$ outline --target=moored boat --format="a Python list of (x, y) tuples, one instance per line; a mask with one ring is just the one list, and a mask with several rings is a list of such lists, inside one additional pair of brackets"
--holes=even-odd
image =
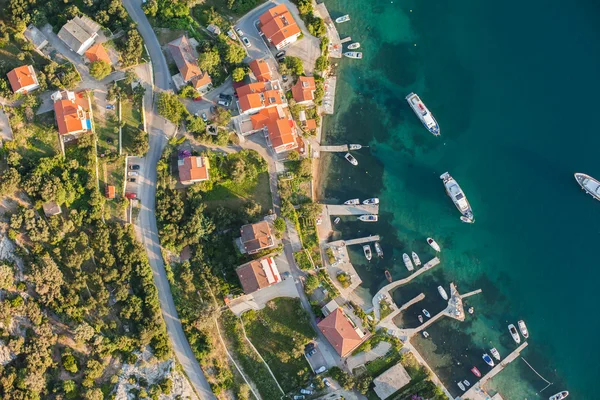
[(486, 353), (482, 355), (482, 359), (490, 366), (493, 367), (495, 364), (491, 357)]
[(463, 383), (462, 382), (458, 382), (457, 384), (459, 388), (463, 391), (466, 391), (466, 389)]
[(600, 181), (597, 180), (586, 174), (580, 173), (575, 173), (574, 175), (576, 180), (584, 191), (589, 194), (597, 200), (600, 200)]
[(472, 373), (479, 378), (482, 376), (481, 372), (475, 367), (474, 366), (471, 370)]
[(345, 157), (345, 159), (353, 165), (356, 166), (358, 165), (358, 161), (349, 153), (346, 153), (344, 157)]
[(365, 214), (367, 215), (362, 215), (358, 217), (358, 220), (365, 222), (376, 222), (378, 221), (378, 217), (377, 215), (369, 214)]
[(362, 147), (362, 145), (358, 144), (349, 144), (349, 150), (360, 150)]
[(360, 204), (360, 200), (357, 198), (355, 199), (351, 199), (344, 202), (344, 205), (358, 205)]
[(353, 43), (349, 45), (348, 44), (348, 49), (350, 50), (354, 50), (360, 48), (360, 44), (359, 42), (355, 42)]
[(422, 331), (423, 337), (428, 338), (430, 336), (428, 332), (427, 331), (423, 331), (423, 333)]
[(424, 319), (423, 321), (423, 317), (422, 315), (418, 315), (418, 319), (420, 323), (423, 323)]
[(522, 335), (526, 340), (529, 336), (529, 333), (524, 321), (523, 320), (519, 320), (518, 322), (518, 326)]
[(375, 242), (374, 246), (375, 248), (376, 253), (378, 257), (383, 258), (384, 254), (381, 246), (379, 242)]
[(514, 324), (509, 324), (508, 327), (510, 333), (514, 341), (518, 344), (522, 341), (521, 340), (518, 332)]
[(568, 397), (569, 396), (569, 392), (567, 391), (562, 391), (558, 393), (550, 397), (549, 396), (549, 400), (562, 400)]
[(366, 259), (370, 261), (372, 258), (372, 254), (370, 244), (369, 246), (368, 244), (363, 246), (363, 251), (366, 258)]
[(427, 237), (427, 242), (436, 252), (440, 252), (441, 250), (440, 246), (439, 246), (435, 240), (429, 237), (428, 239)]
[(501, 360), (501, 357), (497, 349), (495, 348), (491, 348), (490, 351), (493, 357), (497, 360)]
[(379, 204), (379, 199), (377, 198), (370, 198), (365, 200), (361, 203), (364, 205), (375, 205)]
[(438, 291), (442, 298), (447, 301), (448, 299), (448, 295), (444, 288), (442, 286), (438, 286)]
[(350, 16), (346, 14), (346, 15), (341, 16), (335, 19), (336, 24), (337, 23), (341, 23), (346, 22), (350, 20)]
[(415, 93), (411, 93), (405, 98), (415, 113), (422, 123), (433, 135), (438, 136), (440, 135), (440, 130), (439, 126), (437, 122), (431, 113), (421, 100)]
[(431, 316), (429, 312), (427, 311), (429, 310), (423, 309), (422, 311), (424, 315), (428, 318), (431, 318)]
[(405, 266), (409, 271), (413, 271), (414, 269), (414, 267), (411, 261), (409, 256), (405, 253), (403, 255), (403, 259)]
[(391, 283), (393, 280), (391, 274), (388, 270), (385, 270), (385, 276), (387, 280)]
[(467, 387), (469, 387), (471, 385), (469, 381), (467, 380), (463, 380), (464, 385)]
[(363, 53), (361, 52), (346, 52), (342, 54), (348, 58), (357, 59), (362, 59), (363, 55)]
[(471, 306), (468, 310), (469, 314), (473, 314), (474, 312), (474, 308), (472, 307)]
[(447, 172), (446, 172), (439, 177), (442, 179), (447, 193), (454, 203), (456, 207), (462, 215), (461, 219), (463, 222), (472, 223), (474, 222), (474, 216), (470, 204), (467, 199), (463, 191), (458, 184), (454, 178)]
[(419, 257), (416, 252), (413, 251), (411, 255), (414, 263), (417, 267), (421, 265), (421, 262)]
[(338, 224), (341, 220), (340, 217), (336, 217), (334, 221), (334, 224)]

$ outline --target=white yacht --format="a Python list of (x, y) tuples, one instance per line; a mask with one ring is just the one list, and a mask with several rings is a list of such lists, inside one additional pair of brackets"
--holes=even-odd
[(518, 322), (518, 326), (524, 338), (527, 339), (529, 336), (528, 330), (523, 320), (519, 320)]
[(366, 215), (362, 215), (358, 217), (358, 220), (365, 222), (377, 222), (378, 220), (378, 215), (368, 214)]
[(409, 272), (414, 270), (414, 267), (408, 254), (404, 253), (403, 256), (403, 260), (405, 265)]
[(349, 144), (349, 150), (359, 150), (363, 147), (362, 146), (361, 144)]
[(442, 298), (447, 301), (448, 299), (448, 295), (444, 288), (442, 286), (438, 286), (438, 291)]
[(381, 246), (379, 242), (377, 240), (374, 245), (376, 253), (378, 257), (383, 258), (384, 254)]
[(439, 126), (437, 122), (431, 113), (421, 100), (418, 95), (414, 93), (410, 93), (406, 98), (406, 99), (413, 110), (423, 124), (433, 135), (438, 136), (440, 135), (440, 130)]
[(497, 349), (495, 348), (491, 348), (490, 351), (492, 355), (495, 359), (499, 361), (501, 358), (501, 357)]
[(372, 253), (370, 245), (369, 246), (368, 244), (363, 246), (363, 251), (366, 258), (369, 262), (372, 258)]
[(417, 267), (421, 265), (421, 261), (419, 257), (416, 252), (413, 251), (411, 255), (415, 266), (417, 266)]
[(429, 310), (423, 309), (422, 312), (427, 318), (431, 318), (431, 314), (427, 311)]
[(351, 199), (344, 202), (344, 205), (358, 205), (360, 204), (360, 200), (357, 198), (355, 199)]
[(358, 165), (358, 161), (349, 153), (346, 153), (344, 157), (345, 157), (345, 159), (353, 165), (356, 166)]
[(558, 393), (550, 397), (549, 396), (549, 400), (561, 400), (565, 399), (569, 396), (569, 392), (567, 391), (562, 391)]
[(455, 205), (462, 215), (461, 219), (463, 222), (472, 223), (474, 222), (474, 218), (472, 210), (470, 205), (464, 193), (458, 184), (451, 175), (447, 172), (446, 172), (439, 177), (442, 179), (448, 195), (453, 201)]
[(350, 16), (348, 15), (344, 15), (335, 19), (336, 24), (337, 23), (341, 23), (346, 22), (350, 20)]
[(379, 204), (379, 199), (377, 198), (370, 198), (365, 200), (361, 203), (364, 205), (375, 205)]
[(589, 194), (597, 200), (600, 200), (600, 181), (597, 180), (588, 175), (581, 173), (574, 173), (575, 178), (584, 191)]
[(521, 341), (519, 334), (514, 324), (509, 324), (511, 325), (508, 325), (509, 332), (510, 332), (513, 339), (518, 345)]
[(466, 391), (466, 389), (463, 383), (462, 382), (458, 382), (457, 384), (459, 388), (463, 391)]
[(348, 49), (350, 50), (354, 50), (360, 48), (360, 44), (359, 42), (355, 42), (353, 43), (349, 45), (348, 44)]
[(428, 239), (427, 237), (427, 242), (436, 252), (440, 252), (441, 250), (440, 246), (439, 246), (435, 240), (429, 237)]
[(346, 52), (342, 54), (348, 58), (357, 59), (362, 59), (363, 55), (363, 53), (361, 52)]

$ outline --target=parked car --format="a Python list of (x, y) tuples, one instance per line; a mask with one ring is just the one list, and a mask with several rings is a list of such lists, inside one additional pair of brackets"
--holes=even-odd
[(227, 34), (232, 40), (236, 40), (237, 39), (233, 31), (234, 30), (229, 30), (228, 29)]
[(285, 56), (286, 52), (287, 51), (283, 50), (279, 52), (275, 55), (276, 58), (280, 58), (284, 56)]
[(129, 169), (132, 170), (140, 170), (140, 165), (134, 164), (130, 165), (129, 164)]
[(251, 44), (248, 38), (246, 37), (242, 37), (242, 40), (245, 46), (249, 48), (250, 46), (251, 48)]
[(107, 106), (106, 104), (106, 109), (112, 110), (116, 108), (115, 107), (114, 105), (108, 104)]
[(324, 386), (331, 387), (331, 383), (328, 379), (324, 378), (326, 379), (323, 379), (323, 383), (326, 385)]
[(241, 37), (244, 35), (241, 29), (237, 28), (236, 29), (236, 33)]
[(316, 374), (319, 374), (324, 372), (328, 369), (324, 366), (322, 366), (316, 370), (315, 371)]
[(202, 101), (202, 97), (200, 96), (196, 97), (192, 100), (195, 102), (197, 102)]
[(308, 351), (314, 348), (315, 347), (315, 343), (314, 342), (310, 342), (305, 346), (305, 350)]
[(230, 102), (226, 100), (220, 99), (222, 100), (219, 100), (217, 104), (222, 106), (224, 107), (228, 107), (230, 104)]
[(139, 173), (136, 171), (129, 171), (128, 174), (128, 176), (139, 176)]
[(306, 353), (307, 357), (309, 357), (313, 355), (317, 352), (317, 349), (314, 348)]
[(208, 120), (207, 115), (204, 111), (201, 115), (202, 120), (205, 122), (209, 121)]
[(293, 400), (301, 400), (305, 399), (305, 396), (301, 395), (295, 395), (293, 398)]
[(282, 80), (285, 82), (289, 81), (288, 80), (288, 76), (286, 75), (282, 75)]
[(127, 181), (130, 182), (134, 183), (136, 182), (136, 178), (128, 178)]
[(302, 389), (299, 391), (303, 394), (309, 395), (313, 394), (313, 391), (306, 389)]
[(281, 64), (283, 64), (285, 60), (285, 57), (281, 57), (277, 59), (277, 62)]
[(135, 193), (130, 192), (126, 192), (125, 195), (125, 197), (129, 199), (133, 199), (137, 198), (137, 194)]

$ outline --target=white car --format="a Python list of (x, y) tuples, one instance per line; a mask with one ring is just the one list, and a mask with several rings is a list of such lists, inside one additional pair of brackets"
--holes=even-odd
[(128, 176), (139, 176), (139, 173), (136, 171), (129, 171), (128, 174)]
[(242, 29), (236, 28), (236, 33), (241, 37), (243, 36), (243, 32), (240, 30)]
[(246, 37), (242, 37), (242, 40), (245, 46), (249, 48), (250, 46), (251, 48), (251, 44), (248, 38)]
[(328, 369), (324, 366), (321, 367), (316, 370), (315, 371), (316, 374), (319, 374), (324, 372)]

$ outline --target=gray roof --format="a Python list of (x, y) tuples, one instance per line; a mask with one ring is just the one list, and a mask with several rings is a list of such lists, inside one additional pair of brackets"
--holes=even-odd
[(401, 363), (399, 363), (390, 368), (373, 380), (374, 386), (374, 390), (380, 399), (386, 399), (400, 389), (410, 382), (411, 378)]
[(73, 50), (77, 51), (81, 46), (81, 45), (92, 37), (101, 29), (100, 25), (85, 16), (81, 17), (77, 16), (66, 23), (61, 29), (57, 36)]
[(29, 40), (33, 44), (36, 49), (39, 49), (48, 43), (46, 36), (36, 27), (33, 25), (29, 25), (23, 34), (25, 38)]

